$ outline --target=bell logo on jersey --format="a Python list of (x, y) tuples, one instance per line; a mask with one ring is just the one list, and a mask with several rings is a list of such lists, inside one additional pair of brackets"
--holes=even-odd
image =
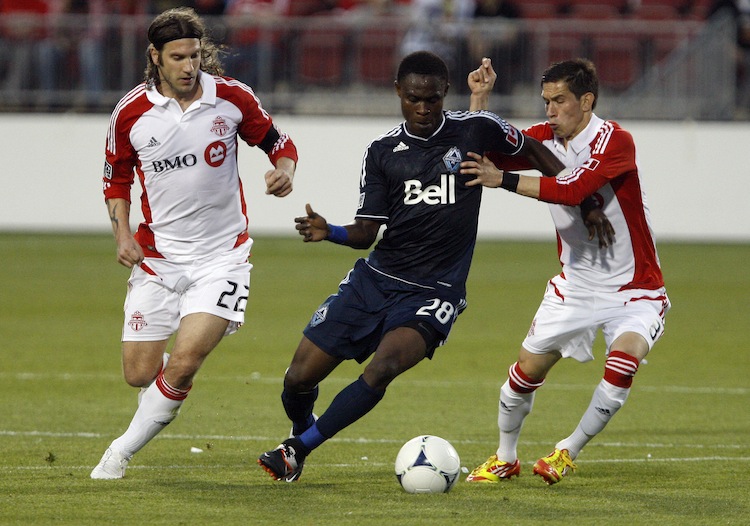
[(451, 174), (441, 174), (440, 179), (440, 185), (429, 185), (423, 189), (421, 181), (415, 179), (405, 181), (405, 190), (404, 205), (410, 205), (424, 203), (428, 205), (451, 204), (455, 204), (456, 200), (455, 185), (455, 175)]
[(227, 149), (225, 144), (221, 141), (217, 141), (208, 145), (204, 153), (205, 160), (208, 165), (215, 168), (222, 165), (226, 157), (226, 153)]

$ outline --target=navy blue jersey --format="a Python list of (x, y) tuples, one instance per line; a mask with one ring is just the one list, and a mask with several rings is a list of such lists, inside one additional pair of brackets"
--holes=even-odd
[(404, 123), (378, 138), (369, 145), (364, 156), (360, 185), (360, 205), (355, 217), (382, 222), (387, 226), (383, 236), (368, 257), (369, 264), (382, 272), (420, 284), (448, 286), (465, 293), (465, 285), (476, 241), (482, 186), (466, 187), (465, 183), (474, 177), (460, 174), (460, 163), (468, 158), (467, 152), (499, 151), (507, 155), (517, 155), (524, 143), (524, 135), (492, 112), (444, 112), (444, 122), (432, 136), (426, 139), (409, 134)]

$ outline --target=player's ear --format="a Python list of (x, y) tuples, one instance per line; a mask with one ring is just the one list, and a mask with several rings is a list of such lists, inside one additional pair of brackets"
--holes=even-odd
[(154, 65), (158, 65), (159, 63), (159, 52), (155, 48), (153, 45), (149, 45), (148, 49), (148, 53), (151, 61)]
[(581, 98), (581, 110), (585, 112), (592, 111), (593, 107), (593, 103), (595, 99), (594, 94), (590, 92), (586, 92)]

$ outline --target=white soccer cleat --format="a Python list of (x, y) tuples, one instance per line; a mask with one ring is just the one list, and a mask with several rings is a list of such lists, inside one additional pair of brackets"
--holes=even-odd
[(110, 448), (108, 448), (97, 466), (92, 471), (90, 475), (91, 479), (103, 479), (108, 480), (124, 478), (125, 472), (130, 458), (126, 457), (121, 453)]

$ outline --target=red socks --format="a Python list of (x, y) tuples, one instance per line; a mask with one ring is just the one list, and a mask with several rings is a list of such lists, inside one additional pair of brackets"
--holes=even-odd
[(541, 387), (545, 380), (543, 379), (536, 381), (524, 374), (517, 361), (510, 367), (508, 373), (510, 386), (516, 393), (530, 393)]
[(634, 377), (639, 367), (639, 362), (636, 358), (621, 351), (612, 350), (607, 357), (605, 364), (604, 380), (615, 386), (622, 388), (630, 388)]

